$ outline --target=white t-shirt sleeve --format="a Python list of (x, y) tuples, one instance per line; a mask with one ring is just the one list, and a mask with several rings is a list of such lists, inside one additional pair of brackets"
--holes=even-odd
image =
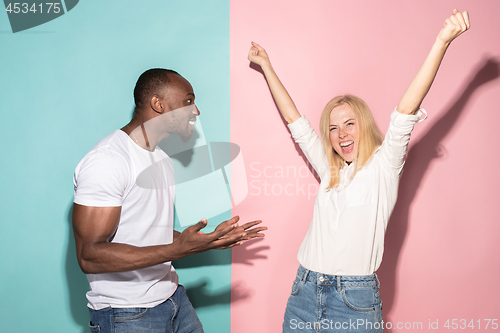
[(74, 202), (81, 205), (96, 207), (109, 207), (122, 206), (124, 194), (128, 186), (130, 171), (124, 158), (115, 152), (105, 149), (98, 149), (87, 154), (77, 167), (74, 176)]

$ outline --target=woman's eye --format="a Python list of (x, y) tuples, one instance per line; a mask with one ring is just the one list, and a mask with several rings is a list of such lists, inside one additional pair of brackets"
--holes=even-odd
[(353, 123), (348, 123), (349, 126), (353, 126), (355, 124)]
[(338, 128), (333, 127), (329, 129), (331, 130), (330, 131), (336, 130)]

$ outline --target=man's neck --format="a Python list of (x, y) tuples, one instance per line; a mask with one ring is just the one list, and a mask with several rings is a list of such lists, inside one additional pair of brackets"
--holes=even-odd
[(123, 131), (140, 147), (149, 151), (154, 151), (156, 147), (162, 140), (166, 139), (170, 135), (167, 133), (162, 133), (158, 134), (154, 129), (151, 123), (139, 123), (132, 121), (121, 129)]

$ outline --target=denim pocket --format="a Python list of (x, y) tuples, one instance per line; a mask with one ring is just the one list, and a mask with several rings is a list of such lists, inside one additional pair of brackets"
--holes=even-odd
[(115, 322), (119, 322), (135, 320), (140, 318), (144, 316), (148, 312), (148, 308), (117, 308), (113, 309), (113, 319)]
[(300, 285), (302, 284), (300, 278), (297, 276), (293, 283), (291, 293), (291, 295), (296, 295), (298, 294), (300, 289)]
[(100, 326), (98, 325), (93, 325), (91, 321), (89, 324), (89, 326), (90, 332), (95, 333), (99, 333), (100, 331)]
[(352, 309), (358, 311), (374, 311), (377, 309), (375, 307), (380, 303), (380, 299), (378, 296), (378, 292), (377, 287), (364, 287), (344, 286), (341, 290), (342, 299), (347, 306)]

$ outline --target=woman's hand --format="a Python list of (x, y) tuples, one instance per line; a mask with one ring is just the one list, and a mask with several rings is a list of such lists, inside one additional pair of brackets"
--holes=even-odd
[(252, 41), (252, 45), (249, 51), (248, 57), (248, 61), (249, 60), (254, 63), (263, 67), (270, 64), (269, 56), (267, 54), (264, 48), (263, 48), (258, 44)]
[(442, 41), (447, 44), (451, 43), (454, 39), (470, 28), (469, 16), (467, 11), (460, 12), (456, 9), (453, 9), (453, 15), (446, 19), (445, 23), (443, 28), (438, 35), (438, 39)]

